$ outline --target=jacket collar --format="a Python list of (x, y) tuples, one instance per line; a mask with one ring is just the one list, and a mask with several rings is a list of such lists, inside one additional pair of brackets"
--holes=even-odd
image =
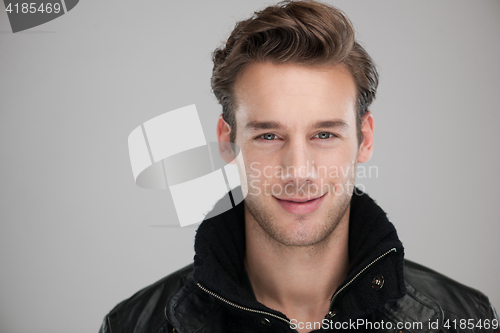
[[(349, 242), (350, 269), (345, 281), (337, 290), (332, 309), (338, 314), (332, 319), (337, 320), (353, 319), (365, 317), (386, 304), (388, 300), (401, 298), (406, 292), (403, 270), (404, 266), (404, 251), (393, 224), (389, 222), (384, 211), (366, 194), (355, 188), (350, 207)], [(204, 221), (199, 227), (196, 235), (193, 280), (205, 288), (234, 304), (248, 308), (267, 312), (286, 318), (282, 313), (271, 309), (256, 301), (250, 286), (244, 265), (245, 245), (244, 212), (244, 201), (222, 214)], [(384, 284), (379, 290), (374, 289), (375, 278), (382, 279)]]

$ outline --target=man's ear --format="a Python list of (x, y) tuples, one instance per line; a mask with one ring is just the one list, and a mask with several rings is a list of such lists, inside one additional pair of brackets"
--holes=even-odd
[(217, 136), (219, 144), (219, 153), (222, 159), (228, 164), (235, 163), (235, 159), (236, 157), (230, 143), (230, 137), (231, 129), (228, 123), (223, 119), (221, 114), (218, 119), (217, 130)]
[(373, 150), (374, 132), (374, 120), (372, 115), (370, 111), (366, 111), (362, 118), (361, 131), (363, 136), (363, 140), (359, 146), (358, 163), (362, 163), (366, 162), (371, 158)]

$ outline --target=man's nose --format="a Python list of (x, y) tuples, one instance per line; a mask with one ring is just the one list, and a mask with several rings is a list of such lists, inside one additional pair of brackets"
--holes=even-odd
[(281, 179), (285, 183), (293, 183), (300, 184), (306, 182), (312, 183), (317, 178), (317, 174), (315, 171), (314, 158), (311, 149), (306, 142), (295, 140), (297, 141), (289, 141), (285, 148), (284, 154), (282, 158), (282, 166), (283, 170)]

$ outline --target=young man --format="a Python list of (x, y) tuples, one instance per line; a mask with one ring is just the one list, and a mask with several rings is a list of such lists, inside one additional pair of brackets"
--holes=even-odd
[(231, 210), (202, 222), (196, 234), (194, 263), (144, 289), (115, 307), (105, 319), (100, 332), (308, 332), (314, 330), (446, 331), (475, 330), (498, 331), (498, 317), (485, 295), (424, 267), (404, 259), (403, 247), (393, 226), (373, 200), (354, 187), (356, 164), (368, 161), (373, 151), (374, 119), (368, 108), (375, 96), (379, 77), (370, 57), (356, 41), (350, 22), (339, 10), (319, 2), (282, 2), (267, 8), (247, 20), (238, 23), (224, 46), (214, 52), (213, 90), (223, 109), (217, 128), (218, 141), (235, 143), (241, 150), (243, 161), (239, 166), (245, 200)]

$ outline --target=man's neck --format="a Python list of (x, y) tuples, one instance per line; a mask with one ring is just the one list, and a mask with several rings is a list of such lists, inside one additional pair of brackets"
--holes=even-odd
[(256, 297), (259, 302), (286, 315), (291, 319), (295, 319), (301, 322), (320, 322), (329, 311), (330, 298), (338, 287), (345, 279), (349, 266), (348, 243), (349, 219), (349, 207), (332, 233), (320, 243), (310, 246), (287, 246), (277, 242), (265, 233), (246, 208), (245, 211), (245, 232), (246, 242), (245, 265)]

